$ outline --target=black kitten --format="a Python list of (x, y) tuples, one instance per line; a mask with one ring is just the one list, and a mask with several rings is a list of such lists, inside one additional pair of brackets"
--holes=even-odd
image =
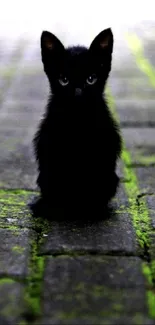
[(51, 92), (45, 115), (34, 138), (34, 144), (36, 157), (39, 169), (39, 174), (37, 183), (41, 191), (40, 199), (31, 206), (33, 212), (41, 212), (41, 208), (51, 211), (51, 208), (65, 208), (67, 211), (72, 210), (73, 214), (77, 211), (90, 213), (94, 210), (102, 211), (116, 192), (119, 181), (119, 179), (115, 172), (117, 159), (120, 157), (121, 149), (121, 138), (118, 127), (110, 113), (103, 93), (108, 76), (111, 69), (112, 54), (113, 48), (113, 35), (111, 29), (107, 29), (103, 31), (94, 39), (89, 48), (78, 46), (74, 47), (64, 48), (63, 44), (51, 33), (44, 31), (41, 36), (41, 46), (42, 60), (45, 72), (49, 80)]

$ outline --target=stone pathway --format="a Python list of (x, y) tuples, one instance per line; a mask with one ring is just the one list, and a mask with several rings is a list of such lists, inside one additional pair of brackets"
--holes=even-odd
[[(119, 119), (124, 139), (124, 149), (121, 162), (118, 168), (122, 181), (116, 197), (113, 201), (113, 213), (104, 220), (95, 223), (65, 222), (48, 221), (32, 218), (27, 207), (27, 203), (33, 196), (37, 195), (36, 180), (36, 166), (32, 152), (31, 141), (45, 106), (48, 93), (48, 83), (43, 71), (40, 56), (39, 44), (31, 40), (26, 41), (19, 39), (16, 44), (2, 40), (0, 42), (0, 163), (0, 308), (0, 324), (67, 324), (155, 324), (155, 165), (155, 88), (152, 81), (155, 64), (155, 22), (145, 22), (135, 28), (126, 30), (131, 35), (127, 42), (125, 34), (116, 38), (113, 59), (113, 68), (107, 90), (112, 109)], [(135, 47), (135, 34), (142, 46), (143, 52), (140, 47)]]

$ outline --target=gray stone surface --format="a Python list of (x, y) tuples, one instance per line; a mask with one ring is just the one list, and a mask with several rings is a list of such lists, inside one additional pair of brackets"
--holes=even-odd
[(109, 84), (111, 88), (113, 96), (117, 99), (121, 99), (119, 98), (126, 99), (133, 99), (136, 101), (143, 99), (145, 100), (148, 99), (155, 99), (155, 92), (153, 87), (150, 87), (150, 85), (147, 78), (146, 77), (142, 75), (141, 78), (136, 77), (130, 78), (127, 77), (125, 78), (117, 76), (114, 78), (109, 79)]
[(143, 168), (136, 168), (136, 170), (135, 170), (139, 183), (139, 185), (142, 191), (154, 194), (155, 192), (155, 176), (154, 178), (155, 172), (155, 167), (149, 167), (145, 168), (145, 167)]
[(15, 281), (7, 278), (2, 278), (4, 279), (0, 279), (0, 324), (5, 325), (20, 324), (20, 321), (22, 324), (23, 319), (22, 315), (24, 311), (24, 298), (23, 300), (24, 294), (24, 287), (22, 284)]
[(127, 99), (121, 98), (115, 100), (116, 106), (116, 107), (120, 121), (121, 127), (150, 127), (154, 127), (155, 125), (155, 100), (153, 99), (146, 100), (142, 99), (137, 100), (129, 98)]
[(124, 186), (121, 182), (116, 195), (111, 202), (109, 212), (109, 214), (103, 212), (103, 217), (99, 219), (97, 214), (91, 221), (89, 214), (85, 220), (79, 216), (78, 220), (74, 220), (74, 214), (73, 216), (73, 220), (57, 221), (53, 220), (51, 215), (51, 221), (48, 226), (47, 236), (40, 247), (40, 254), (51, 254), (55, 255), (60, 254), (67, 254), (69, 253), (74, 254), (74, 252), (81, 254), (90, 253), (98, 254), (135, 255), (140, 253), (140, 249), (137, 243), (130, 214), (128, 214), (127, 210), (129, 203), (124, 191)]
[[(7, 147), (11, 146), (11, 150), (7, 148), (5, 151), (6, 155), (1, 156), (0, 165), (0, 186), (3, 188), (17, 189), (19, 188), (24, 189), (28, 189), (37, 190), (36, 180), (37, 176), (37, 166), (34, 160), (30, 147), (31, 143), (26, 145), (22, 145), (22, 138), (17, 135), (17, 138), (14, 137), (10, 142), (10, 134), (8, 137), (4, 136), (4, 140), (3, 144), (4, 146), (4, 141)], [(11, 130), (12, 134), (14, 133), (14, 130)], [(11, 144), (12, 140), (16, 142)], [(19, 130), (20, 135), (22, 131)], [(24, 139), (24, 134), (23, 137)]]
[(126, 212), (121, 214), (117, 214), (114, 216), (110, 216), (110, 218), (106, 220), (99, 221), (89, 222), (80, 221), (80, 215), (79, 218), (79, 222), (64, 221), (60, 222), (51, 222), (51, 229), (45, 242), (40, 251), (41, 254), (65, 254), (69, 253), (73, 254), (74, 252), (82, 254), (86, 253), (103, 254), (133, 255), (137, 253), (138, 248), (136, 244), (134, 230), (133, 232), (132, 223), (130, 217)]
[(153, 39), (149, 40), (151, 39), (147, 40), (146, 40), (144, 44), (144, 53), (145, 57), (149, 60), (149, 62), (152, 66), (153, 69), (155, 66), (154, 47), (155, 49), (155, 40)]
[[(36, 96), (31, 103), (30, 100), (24, 101), (19, 101), (18, 96), (14, 97), (9, 95), (8, 99), (3, 105), (1, 109), (0, 130), (1, 145), (0, 150), (0, 186), (7, 188), (18, 188), (37, 189), (36, 185), (37, 167), (35, 160), (32, 144), (32, 140), (36, 131), (38, 123), (43, 113), (45, 105), (45, 102), (42, 98), (41, 102)], [(15, 85), (12, 89), (16, 88), (20, 93), (19, 85)], [(27, 99), (30, 99), (30, 94), (27, 94)], [(36, 80), (40, 80), (39, 79), (36, 75)], [(38, 86), (37, 92), (40, 93)], [(29, 88), (32, 89), (32, 84)], [(24, 87), (21, 89), (25, 89)]]
[(14, 227), (10, 225), (10, 228), (6, 229), (0, 229), (0, 264), (1, 266), (0, 271), (0, 275), (4, 277), (11, 276), (15, 276), (22, 277), (22, 278), (27, 275), (28, 275), (29, 268), (28, 270), (28, 264), (30, 257), (31, 241), (35, 239), (35, 234), (33, 234), (31, 230), (25, 229), (21, 230)]
[[(126, 163), (128, 167), (151, 167), (155, 166), (155, 147), (152, 143), (152, 145), (146, 146), (139, 145), (139, 146), (130, 147), (130, 151), (131, 161)], [(135, 142), (136, 144), (136, 141)]]
[(95, 257), (91, 256), (79, 257), (65, 257), (61, 256), (56, 258), (48, 257), (44, 281), (44, 291), (42, 299), (44, 314), (47, 315), (43, 319), (43, 324), (45, 320), (49, 324), (84, 324), (89, 323), (92, 319), (92, 324), (103, 324), (105, 319), (113, 317), (119, 320), (120, 316), (130, 315), (135, 316), (139, 313), (143, 315), (148, 311), (145, 303), (144, 280), (141, 274), (141, 260), (136, 258), (122, 257)]
[(151, 217), (151, 224), (154, 230), (155, 230), (155, 192), (154, 195), (146, 195), (146, 201), (149, 209), (149, 213)]
[(139, 38), (142, 42), (143, 49), (145, 57), (147, 58), (152, 65), (153, 66), (155, 66), (155, 59), (154, 55), (155, 41), (154, 37), (155, 27), (155, 23), (154, 21), (150, 22), (148, 21), (146, 21), (140, 24), (138, 29), (136, 29), (136, 33)]
[(14, 190), (10, 190), (0, 189), (0, 204), (5, 204), (13, 206), (15, 205), (24, 206), (36, 196), (37, 192), (30, 191), (26, 190), (20, 190), (18, 189)]
[(155, 277), (154, 263), (155, 257), (155, 193), (152, 195), (148, 194), (150, 193), (148, 192), (144, 194), (146, 195), (139, 198), (139, 200), (140, 204), (143, 199), (143, 201), (145, 200), (147, 206), (150, 219), (150, 232), (149, 237), (150, 241), (149, 248), (149, 252), (152, 262), (153, 260), (152, 265), (153, 265), (152, 270), (153, 280)]
[(3, 203), (1, 204), (0, 202), (0, 227), (3, 228), (16, 229), (16, 227), (19, 227), (19, 229), (26, 228), (26, 229), (30, 228), (30, 229), (35, 227), (35, 223), (34, 218), (32, 218), (31, 214), (28, 207), (23, 205), (7, 205)]
[[(39, 60), (39, 66), (35, 59), (38, 55), (38, 48), (36, 53), (35, 44), (33, 47), (29, 42), (29, 45), (24, 44), (26, 49), (22, 49), (20, 59), (18, 54), (19, 48), (23, 44), (16, 45), (12, 55), (16, 60), (17, 62), (10, 63), (10, 66), (5, 66), (0, 80), (4, 81), (4, 87), (1, 87), (0, 94), (0, 100), (1, 104), (0, 113), (0, 136), (1, 140), (0, 155), (0, 186), (7, 188), (19, 188), (36, 189), (36, 166), (33, 152), (32, 151), (32, 140), (36, 130), (39, 121), (44, 111), (49, 90), (48, 87), (48, 81), (43, 71), (41, 62)], [(15, 65), (18, 61), (18, 70)]]
[(130, 150), (134, 147), (138, 147), (140, 148), (154, 146), (155, 132), (155, 128), (138, 128), (132, 127), (134, 128), (123, 128), (122, 130), (122, 134), (127, 148)]
[(7, 95), (13, 99), (17, 99), (22, 101), (27, 100), (31, 100), (33, 101), (34, 99), (39, 100), (47, 99), (48, 93), (48, 82), (46, 77), (43, 71), (39, 69), (38, 70), (34, 68), (34, 73), (33, 70), (28, 73), (24, 69), (23, 74), (19, 70), (13, 85)]

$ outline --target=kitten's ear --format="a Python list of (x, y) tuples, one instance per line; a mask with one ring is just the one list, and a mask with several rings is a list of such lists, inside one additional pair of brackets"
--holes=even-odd
[(63, 45), (55, 35), (47, 31), (43, 31), (41, 35), (41, 46), (42, 52), (56, 51), (59, 52), (63, 50), (64, 50), (64, 46)]
[(90, 46), (90, 50), (96, 52), (106, 51), (107, 52), (110, 54), (112, 53), (113, 49), (113, 34), (111, 30), (111, 28), (108, 28), (99, 33), (92, 42)]

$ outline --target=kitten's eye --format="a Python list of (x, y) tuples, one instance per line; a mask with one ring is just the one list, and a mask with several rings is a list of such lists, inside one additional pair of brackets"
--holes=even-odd
[(97, 80), (97, 78), (95, 74), (92, 74), (94, 75), (90, 75), (87, 79), (86, 81), (89, 85), (93, 85)]
[(69, 81), (67, 77), (65, 76), (60, 76), (59, 81), (59, 83), (63, 86), (64, 86), (68, 85)]

